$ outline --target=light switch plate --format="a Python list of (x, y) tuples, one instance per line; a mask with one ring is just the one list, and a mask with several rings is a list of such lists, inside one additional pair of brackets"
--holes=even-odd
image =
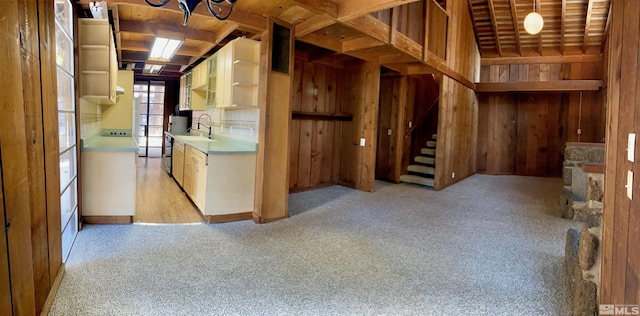
[(630, 162), (634, 162), (635, 152), (635, 146), (636, 134), (634, 133), (629, 133), (628, 138), (627, 157), (627, 158)]
[(634, 177), (633, 171), (628, 170), (627, 177), (627, 182), (626, 186), (627, 196), (630, 200), (632, 200), (633, 188), (633, 175)]
[(392, 134), (392, 129), (388, 129), (388, 136), (391, 136)]
[(361, 138), (360, 141), (360, 146), (363, 147), (365, 146), (365, 138)]

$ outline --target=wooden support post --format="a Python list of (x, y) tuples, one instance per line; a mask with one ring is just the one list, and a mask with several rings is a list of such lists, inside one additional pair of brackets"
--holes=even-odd
[(266, 31), (262, 34), (261, 48), (260, 85), (259, 102), (260, 110), (259, 145), (256, 169), (256, 186), (254, 221), (261, 223), (268, 222), (288, 217), (289, 171), (289, 160), (290, 132), (292, 107), (291, 96), (293, 88), (294, 46), (294, 27), (286, 23), (270, 19)]

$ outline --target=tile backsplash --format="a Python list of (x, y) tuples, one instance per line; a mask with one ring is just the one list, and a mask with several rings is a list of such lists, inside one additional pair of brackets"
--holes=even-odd
[[(219, 135), (245, 141), (258, 142), (259, 108), (249, 108), (245, 109), (235, 109), (231, 110), (219, 109), (209, 109), (205, 111), (192, 111), (192, 130), (196, 130), (198, 119), (199, 117), (202, 123), (207, 122), (209, 118), (205, 116), (201, 117), (204, 113), (208, 115), (212, 118), (212, 134)], [(200, 132), (209, 132), (206, 128), (201, 127)]]
[(80, 137), (84, 139), (89, 137), (99, 132), (102, 128), (102, 109), (100, 105), (96, 103), (84, 99), (80, 99), (79, 105), (80, 123)]

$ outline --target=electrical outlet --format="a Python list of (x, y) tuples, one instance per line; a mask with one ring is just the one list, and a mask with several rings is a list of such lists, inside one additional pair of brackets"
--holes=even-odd
[(392, 129), (388, 129), (388, 136), (391, 136), (392, 134)]
[(365, 141), (366, 143), (365, 138), (361, 138), (360, 141), (360, 146), (363, 147), (365, 146)]
[(455, 172), (452, 172), (451, 177), (453, 180), (455, 177)]
[(582, 130), (581, 129), (577, 129), (577, 134), (580, 135), (582, 134)]
[(412, 121), (409, 121), (408, 125), (410, 129), (412, 126)]

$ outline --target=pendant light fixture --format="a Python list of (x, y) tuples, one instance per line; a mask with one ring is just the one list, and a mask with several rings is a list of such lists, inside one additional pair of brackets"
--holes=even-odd
[(536, 35), (540, 33), (544, 25), (544, 20), (540, 13), (536, 12), (536, 0), (533, 1), (534, 6), (533, 7), (533, 11), (526, 16), (524, 20), (524, 28), (526, 32), (532, 35)]

